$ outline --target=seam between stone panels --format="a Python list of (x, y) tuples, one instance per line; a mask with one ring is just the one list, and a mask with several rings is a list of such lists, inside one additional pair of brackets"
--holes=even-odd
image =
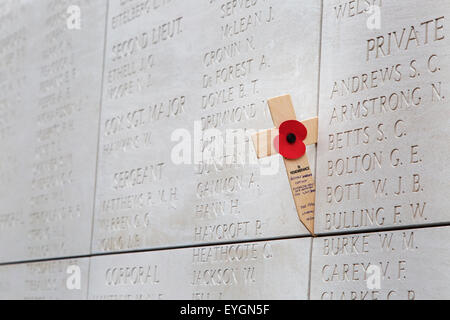
[[(102, 60), (102, 71), (100, 92), (99, 109), (98, 127), (97, 142), (96, 165), (95, 174), (94, 193), (92, 209), (91, 226), (91, 231), (89, 251), (89, 257), (86, 258), (92, 257), (93, 242), (95, 215), (97, 193), (98, 171), (99, 163), (100, 141), (101, 130), (102, 110), (103, 101), (104, 85), (106, 59), (107, 41), (108, 26), (109, 10), (109, 5), (110, 1), (106, 0), (106, 4), (105, 21), (104, 23), (105, 27), (103, 35), (104, 37), (104, 42)], [(88, 272), (87, 277), (88, 277), (87, 286), (87, 298), (89, 297), (90, 283), (90, 278), (91, 262), (89, 258), (88, 268)]]
[[(324, 0), (321, 0), (320, 5), (320, 16), (319, 35), (319, 39), (318, 62), (318, 68), (317, 91), (317, 102), (316, 111), (317, 117), (319, 117), (320, 107), (320, 96), (321, 82), (322, 50), (323, 32), (323, 28), (324, 18), (323, 20), (324, 12)], [(312, 275), (313, 247), (314, 237), (311, 241), (310, 255), (309, 264), (309, 270), (308, 291), (308, 300), (311, 300)], [(318, 154), (318, 149), (316, 146), (315, 161), (315, 181), (317, 181)], [(316, 184), (316, 192), (317, 190), (317, 182)]]

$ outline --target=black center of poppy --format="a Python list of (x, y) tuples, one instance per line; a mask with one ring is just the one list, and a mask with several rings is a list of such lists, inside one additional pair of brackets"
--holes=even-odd
[(287, 142), (290, 144), (294, 144), (296, 142), (296, 138), (295, 134), (291, 133), (287, 135)]

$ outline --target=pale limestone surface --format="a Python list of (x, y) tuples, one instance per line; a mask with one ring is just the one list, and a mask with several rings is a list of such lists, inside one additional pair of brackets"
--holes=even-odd
[(226, 299), (230, 300), (247, 299), (299, 299), (303, 300), (308, 298), (309, 266), (311, 247), (311, 238), (249, 243), (169, 250), (140, 253), (112, 255), (92, 258), (89, 284), (89, 299), (153, 299), (166, 299), (209, 300)]
[(76, 1), (82, 15), (81, 30), (69, 30), (67, 9), (71, 1), (40, 1), (7, 1), (2, 3), (2, 39), (0, 65), (0, 144), (2, 149), (0, 156), (0, 263), (36, 259), (86, 255), (90, 253), (93, 208), (94, 204), (98, 127), (100, 107), (106, 4), (103, 0), (87, 1)]
[[(450, 248), (448, 244), (450, 237), (450, 228), (446, 227), (436, 228), (413, 229), (362, 234), (316, 238), (313, 242), (313, 253), (311, 271), (311, 299), (338, 300), (375, 300), (398, 299), (404, 300), (443, 299), (450, 299), (450, 276), (448, 271), (450, 266)], [(380, 282), (374, 281), (376, 275), (380, 275)]]
[[(446, 101), (448, 81), (448, 1), (403, 0), (389, 1), (288, 0), (210, 1), (154, 0), (1, 1), (0, 7), (0, 299), (425, 299), (450, 298), (449, 199), (449, 114)], [(249, 136), (254, 130), (273, 128), (266, 99), (288, 93), (292, 95), (298, 120), (319, 116), (319, 145), (308, 147), (308, 156), (317, 179), (316, 230), (320, 237), (312, 239), (298, 219), (281, 156), (257, 162)], [(213, 141), (228, 130), (245, 130), (244, 140), (237, 139), (215, 163), (174, 163), (174, 156), (179, 155), (181, 141), (190, 133), (191, 159), (215, 149)], [(67, 9), (74, 4), (81, 14), (80, 30), (74, 29)], [(370, 12), (367, 3), (377, 5)], [(380, 284), (373, 278), (379, 272)]]

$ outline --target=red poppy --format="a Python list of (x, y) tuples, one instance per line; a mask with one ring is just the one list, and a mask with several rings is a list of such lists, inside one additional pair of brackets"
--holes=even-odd
[(301, 158), (306, 152), (306, 147), (303, 141), (307, 138), (307, 128), (300, 122), (296, 120), (289, 120), (282, 123), (279, 128), (279, 136), (276, 137), (274, 143), (275, 147), (280, 154), (284, 157), (291, 160)]

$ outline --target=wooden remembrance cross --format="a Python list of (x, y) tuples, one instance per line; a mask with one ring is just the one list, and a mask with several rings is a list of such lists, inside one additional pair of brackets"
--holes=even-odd
[[(283, 157), (295, 204), (299, 218), (312, 235), (314, 235), (315, 191), (315, 182), (310, 167), (306, 152), (300, 159), (292, 160)], [(276, 128), (256, 133), (252, 137), (258, 159), (268, 157), (278, 153), (274, 144), (274, 140), (278, 135), (278, 129), (282, 123), (288, 120), (296, 120), (296, 116), (290, 95), (286, 95), (267, 100), (273, 121)], [(316, 144), (318, 139), (318, 117), (300, 122), (307, 128), (307, 138), (302, 142), (306, 145)]]

